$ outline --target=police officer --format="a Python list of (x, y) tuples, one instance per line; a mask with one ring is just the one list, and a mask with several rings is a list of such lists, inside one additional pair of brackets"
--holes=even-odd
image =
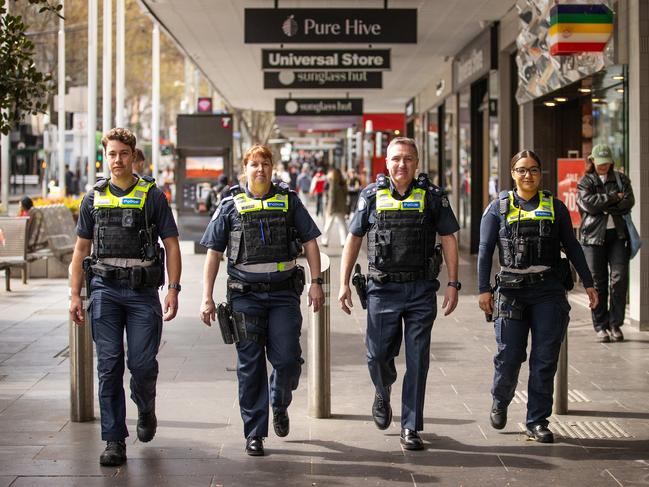
[[(100, 179), (82, 201), (77, 228), (78, 236), (71, 264), (71, 293), (70, 316), (76, 324), (85, 325), (85, 318), (80, 294), (84, 267), (87, 278), (92, 275), (88, 288), (88, 311), (97, 352), (102, 439), (108, 443), (100, 458), (100, 465), (119, 466), (126, 461), (125, 438), (129, 436), (126, 424), (126, 409), (123, 385), (124, 363), (124, 330), (127, 338), (127, 364), (131, 374), (131, 396), (138, 408), (137, 435), (141, 442), (153, 440), (156, 430), (155, 400), (158, 369), (156, 357), (162, 333), (162, 321), (172, 320), (177, 312), (181, 263), (177, 228), (170, 208), (164, 195), (150, 178), (145, 179), (134, 175), (132, 168), (136, 139), (130, 130), (115, 127), (103, 136), (102, 143), (110, 169), (110, 179)], [(169, 286), (165, 299), (163, 316), (157, 290), (164, 282), (164, 254), (158, 243), (160, 237), (165, 247)]]
[(200, 313), (202, 321), (209, 326), (216, 316), (216, 308), (212, 295), (221, 257), (227, 246), (228, 252), (228, 300), (231, 304), (231, 318), (237, 328), (244, 330), (236, 346), (240, 412), (244, 423), (245, 451), (250, 456), (264, 456), (263, 438), (268, 434), (269, 404), (269, 383), (266, 366), (266, 357), (273, 367), (270, 377), (270, 404), (273, 410), (273, 428), (278, 437), (285, 437), (289, 432), (289, 419), (287, 409), (292, 400), (292, 392), (297, 388), (303, 362), (299, 340), (302, 322), (300, 298), (304, 285), (304, 270), (295, 261), (303, 245), (312, 278), (308, 293), (308, 302), (317, 313), (324, 300), (320, 270), (320, 255), (316, 239), (321, 234), (296, 194), (284, 183), (272, 184), (273, 160), (271, 150), (262, 145), (254, 145), (245, 154), (242, 161), (242, 171), (246, 185), (232, 187), (230, 195), (223, 199), (207, 228), (201, 242), (208, 250), (204, 271), (204, 288)]
[(352, 303), (349, 281), (351, 270), (357, 258), (364, 235), (367, 234), (369, 270), (367, 292), (367, 327), (366, 342), (369, 372), (375, 388), (375, 397), (371, 412), (376, 426), (383, 430), (388, 428), (392, 419), (390, 400), (391, 386), (397, 377), (394, 359), (398, 355), (403, 332), (406, 349), (406, 371), (402, 388), (401, 445), (408, 450), (422, 450), (424, 445), (418, 431), (423, 430), (423, 412), (426, 382), (429, 361), (431, 332), (436, 313), (436, 293), (440, 287), (437, 278), (441, 261), (436, 258), (435, 246), (436, 234), (439, 233), (448, 271), (449, 280), (443, 303), (446, 316), (455, 309), (461, 284), (457, 281), (458, 252), (455, 234), (459, 227), (445, 194), (441, 189), (431, 184), (425, 174), (414, 178), (418, 163), (418, 151), (413, 139), (397, 137), (388, 144), (386, 161), (390, 178), (380, 174), (375, 184), (371, 184), (362, 191), (351, 223), (341, 262), (341, 281), (339, 299), (342, 310), (349, 314)]
[[(491, 425), (496, 429), (504, 428), (507, 421), (507, 409), (515, 393), (520, 367), (526, 359), (528, 335), (532, 335), (526, 426), (526, 434), (530, 439), (545, 443), (553, 443), (554, 439), (547, 420), (552, 411), (553, 381), (561, 345), (567, 330), (570, 309), (565, 290), (572, 288), (572, 277), (568, 260), (560, 258), (562, 249), (576, 269), (586, 289), (592, 309), (597, 305), (598, 297), (582, 250), (574, 235), (569, 213), (565, 205), (548, 191), (540, 191), (541, 165), (539, 157), (531, 150), (523, 150), (511, 159), (511, 174), (516, 184), (515, 190), (502, 192), (486, 209), (482, 218), (478, 261), (479, 307), (488, 315), (495, 317), (495, 332), (498, 348), (494, 360), (495, 371), (492, 389), (493, 402), (490, 418)], [(495, 303), (491, 293), (490, 276), (493, 252), (498, 244), (501, 269), (496, 278)]]

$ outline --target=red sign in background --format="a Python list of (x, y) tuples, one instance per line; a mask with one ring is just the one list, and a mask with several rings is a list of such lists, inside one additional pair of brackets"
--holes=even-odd
[(557, 174), (558, 188), (557, 197), (565, 203), (569, 211), (573, 227), (577, 229), (580, 225), (581, 220), (577, 204), (577, 184), (585, 172), (585, 159), (567, 158), (559, 158), (557, 161)]

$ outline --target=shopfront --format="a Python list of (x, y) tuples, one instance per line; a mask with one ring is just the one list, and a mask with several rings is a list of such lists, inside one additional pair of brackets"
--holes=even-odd
[(458, 188), (459, 197), (457, 213), (461, 229), (460, 236), (460, 245), (474, 253), (478, 252), (480, 217), (489, 199), (498, 189), (498, 130), (497, 107), (497, 79), (493, 74), (497, 68), (497, 24), (484, 31), (456, 55), (453, 65), (454, 91), (457, 97)]

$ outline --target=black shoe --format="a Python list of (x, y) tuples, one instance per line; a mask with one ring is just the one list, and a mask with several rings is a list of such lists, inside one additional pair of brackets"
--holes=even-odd
[(417, 431), (405, 428), (401, 430), (400, 442), (404, 449), (409, 450), (416, 451), (424, 449), (424, 445), (422, 440)]
[(541, 424), (537, 424), (531, 427), (526, 427), (526, 433), (529, 438), (538, 442), (543, 443), (554, 443), (554, 436), (552, 432), (545, 426)]
[(100, 456), (100, 465), (105, 466), (111, 466), (113, 467), (120, 466), (125, 463), (127, 459), (126, 454), (126, 448), (125, 441), (107, 441), (107, 445), (104, 451)]
[(609, 333), (610, 333), (610, 341), (615, 342), (620, 342), (624, 341), (624, 336), (619, 326), (612, 326)]
[(262, 437), (256, 436), (251, 436), (246, 439), (246, 445), (245, 449), (247, 454), (251, 456), (263, 456), (264, 454), (263, 440)]
[(286, 437), (289, 433), (290, 425), (288, 413), (285, 409), (284, 411), (273, 411), (273, 425), (275, 433), (279, 437)]
[(139, 441), (143, 442), (147, 442), (151, 441), (154, 437), (156, 433), (157, 427), (157, 418), (154, 410), (147, 413), (138, 412), (137, 432), (137, 436)]
[(495, 429), (499, 430), (503, 429), (506, 425), (507, 421), (507, 408), (500, 408), (496, 407), (496, 404), (494, 400), (491, 411), (490, 416), (490, 420), (491, 426)]
[[(380, 430), (384, 430), (388, 428), (392, 420), (392, 410), (390, 404), (390, 398), (384, 399), (377, 393), (375, 396), (374, 402), (372, 408), (372, 414), (375, 424)], [(390, 393), (390, 388), (386, 388), (389, 396)]]

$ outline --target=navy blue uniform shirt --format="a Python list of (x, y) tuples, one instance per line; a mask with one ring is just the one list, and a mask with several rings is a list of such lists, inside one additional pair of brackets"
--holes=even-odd
[[(433, 189), (427, 189), (425, 199), (425, 210), (431, 214), (430, 220), (434, 223), (436, 232), (443, 236), (453, 234), (459, 230), (459, 225), (455, 216), (451, 208), (446, 194), (439, 188), (432, 185), (427, 185)], [(359, 197), (357, 207), (349, 226), (349, 230), (354, 236), (363, 237), (375, 223), (376, 219), (376, 197), (377, 187), (376, 183), (372, 183), (362, 190)], [(415, 179), (411, 184), (403, 197), (397, 192), (391, 180), (390, 181), (390, 188), (392, 196), (398, 200), (403, 200), (409, 196), (415, 186)]]
[[(180, 235), (179, 234), (172, 212), (165, 195), (160, 189), (155, 186), (149, 189), (144, 206), (150, 224), (155, 224), (158, 233), (161, 239)], [(94, 201), (94, 190), (90, 190), (85, 196), (80, 206), (80, 211), (77, 226), (77, 235), (82, 238), (92, 240), (95, 221), (95, 216), (97, 209), (93, 207)], [(110, 184), (110, 192), (114, 195), (119, 197), (124, 196), (131, 192), (136, 183), (124, 191), (111, 183)]]
[[(225, 251), (228, 245), (231, 230), (241, 230), (241, 220), (234, 203), (233, 197), (229, 195), (221, 201), (221, 202), (208, 225), (202, 238), (200, 244), (209, 249), (221, 252)], [(303, 243), (310, 241), (322, 234), (295, 192), (290, 189), (288, 196), (287, 224), (296, 228), (298, 235)], [(251, 282), (266, 282), (284, 280), (293, 270), (268, 273), (256, 273), (244, 272), (236, 268), (228, 262), (228, 274), (235, 278)], [(249, 192), (248, 188), (244, 186), (246, 193), (250, 198), (259, 199), (268, 199), (277, 193), (277, 187), (273, 184), (268, 194), (261, 198), (256, 198)]]
[[(493, 255), (499, 236), (501, 222), (500, 207), (500, 199), (496, 199), (486, 208), (481, 220), (478, 262), (478, 275), (479, 293), (491, 291), (490, 278)], [(566, 255), (575, 268), (585, 288), (593, 287), (593, 279), (589, 269), (582, 249), (575, 237), (569, 212), (564, 203), (553, 196), (555, 219), (554, 224), (558, 229), (558, 235)], [(538, 194), (528, 201), (520, 198), (514, 190), (514, 196), (522, 209), (530, 212), (539, 206), (539, 198)]]

